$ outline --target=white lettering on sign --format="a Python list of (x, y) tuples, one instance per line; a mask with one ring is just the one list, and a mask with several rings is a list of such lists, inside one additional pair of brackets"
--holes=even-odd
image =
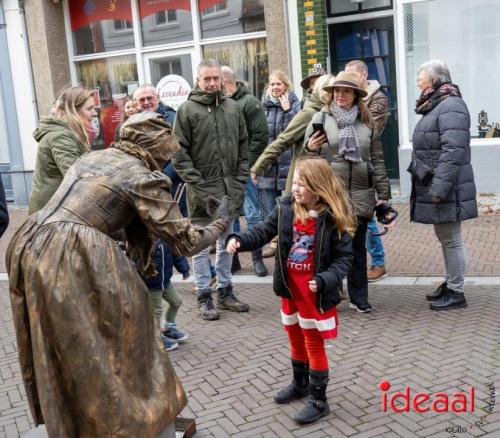
[(156, 89), (162, 102), (167, 105), (177, 110), (182, 103), (186, 101), (192, 89), (190, 85), (182, 76), (176, 75), (167, 75), (158, 82)]

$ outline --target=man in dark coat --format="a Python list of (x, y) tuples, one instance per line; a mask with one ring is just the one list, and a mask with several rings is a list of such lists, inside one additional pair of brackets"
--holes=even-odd
[[(197, 86), (190, 94), (187, 101), (179, 107), (174, 124), (174, 133), (178, 140), (181, 148), (173, 157), (174, 168), (187, 185), (187, 196), (189, 215), (194, 224), (205, 224), (209, 219), (204, 205), (209, 195), (219, 198), (225, 195), (229, 195), (229, 213), (232, 221), (240, 216), (243, 204), (245, 187), (249, 173), (247, 134), (244, 117), (237, 103), (222, 95), (222, 80), (220, 64), (212, 60), (205, 60), (198, 65)], [(224, 244), (226, 236), (217, 239), (216, 250), (216, 266), (218, 298), (218, 307), (239, 312), (249, 311), (249, 306), (236, 298), (233, 292), (231, 268), (232, 256), (227, 252)], [(198, 296), (200, 315), (207, 320), (219, 319), (219, 313), (212, 302), (211, 293), (210, 256), (208, 248), (193, 257), (193, 269)]]
[(416, 113), (422, 115), (415, 128), (413, 136), (413, 150), (412, 161), (408, 170), (412, 176), (412, 189), (410, 203), (410, 217), (412, 221), (434, 225), (436, 235), (442, 246), (446, 272), (446, 281), (435, 291), (426, 295), (432, 310), (444, 310), (467, 306), (464, 294), (464, 282), (467, 260), (461, 230), (461, 221), (477, 217), (476, 189), (471, 161), (470, 138), (470, 116), (466, 105), (462, 98), (458, 86), (452, 84), (448, 68), (444, 62), (437, 60), (425, 62), (418, 70), (418, 85), (422, 92), (416, 104)]
[(163, 119), (173, 126), (176, 113), (174, 109), (169, 106), (162, 103), (154, 86), (150, 84), (142, 84), (133, 93), (133, 98), (140, 112), (155, 112), (161, 115)]
[[(267, 145), (268, 135), (268, 130), (267, 121), (260, 102), (243, 83), (236, 80), (234, 71), (229, 66), (223, 66), (221, 69), (224, 82), (224, 91), (226, 96), (231, 98), (236, 101), (242, 111), (245, 121), (248, 135), (249, 155), (249, 165), (251, 168)], [(255, 227), (262, 219), (259, 209), (257, 194), (257, 189), (249, 176), (245, 189), (244, 212), (249, 229)], [(257, 276), (262, 277), (268, 275), (268, 271), (263, 262), (262, 255), (262, 248), (252, 251), (252, 258), (255, 272)], [(233, 271), (235, 262), (239, 258), (237, 253), (233, 255)]]

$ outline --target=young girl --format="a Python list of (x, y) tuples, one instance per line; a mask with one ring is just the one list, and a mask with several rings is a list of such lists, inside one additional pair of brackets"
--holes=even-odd
[(239, 236), (232, 235), (228, 238), (227, 252), (248, 251), (261, 247), (278, 234), (278, 245), (273, 285), (275, 293), (282, 298), (281, 316), (290, 341), (293, 380), (291, 384), (277, 393), (274, 398), (277, 403), (286, 403), (303, 397), (310, 393), (310, 398), (306, 406), (293, 418), (300, 423), (311, 423), (330, 413), (326, 397), (326, 389), (328, 381), (328, 363), (323, 340), (337, 337), (338, 320), (336, 306), (340, 301), (339, 288), (350, 267), (352, 256), (351, 238), (356, 226), (350, 203), (340, 181), (325, 159), (312, 157), (298, 159), (293, 178), (292, 193), (280, 199), (278, 205), (266, 219), (255, 227)]

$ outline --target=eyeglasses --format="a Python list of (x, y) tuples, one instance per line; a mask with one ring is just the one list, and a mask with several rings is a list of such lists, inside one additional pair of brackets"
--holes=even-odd
[(145, 96), (135, 100), (138, 101), (136, 102), (143, 103), (153, 101), (155, 100), (155, 96)]

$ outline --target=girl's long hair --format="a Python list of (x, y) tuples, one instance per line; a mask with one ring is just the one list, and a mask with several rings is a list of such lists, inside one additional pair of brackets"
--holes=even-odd
[[(302, 157), (297, 160), (295, 170), (303, 181), (308, 189), (318, 198), (316, 210), (321, 211), (327, 210), (330, 213), (334, 220), (339, 233), (346, 232), (353, 237), (356, 229), (356, 221), (352, 205), (342, 182), (339, 177), (335, 174), (329, 163), (324, 159), (320, 157)], [(304, 222), (310, 216), (306, 207), (301, 204), (294, 202), (293, 205), (295, 216)]]
[(91, 149), (86, 128), (79, 116), (78, 112), (89, 98), (93, 96), (92, 92), (82, 87), (77, 86), (65, 89), (59, 96), (56, 101), (54, 107), (55, 117), (63, 121), (74, 134), (81, 143), (86, 151), (90, 153)]

